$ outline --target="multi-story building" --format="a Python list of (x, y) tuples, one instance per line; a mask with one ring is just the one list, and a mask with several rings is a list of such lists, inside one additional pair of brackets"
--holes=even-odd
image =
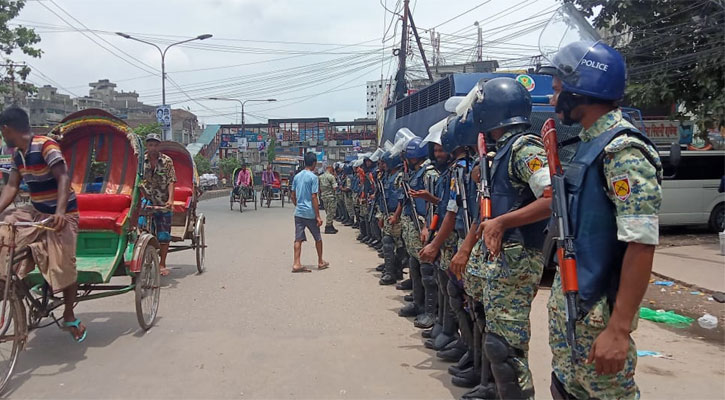
[(385, 100), (388, 93), (390, 93), (390, 83), (386, 80), (380, 80), (376, 81), (368, 81), (366, 85), (366, 115), (368, 119), (377, 119), (378, 110)]
[(60, 122), (67, 115), (77, 110), (74, 100), (68, 95), (58, 93), (56, 88), (48, 85), (39, 88), (35, 95), (27, 99), (27, 108), (29, 112), (30, 121), (32, 126), (52, 126)]

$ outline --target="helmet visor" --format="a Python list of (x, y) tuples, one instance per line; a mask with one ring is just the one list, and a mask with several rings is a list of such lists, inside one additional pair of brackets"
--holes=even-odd
[(370, 156), (370, 160), (374, 162), (378, 162), (382, 156), (385, 151), (383, 149), (379, 148)]
[(446, 117), (437, 123), (433, 125), (429, 128), (429, 134), (425, 137), (421, 143), (421, 148), (429, 143), (442, 144), (441, 138), (444, 130), (447, 125), (448, 118)]
[(417, 136), (407, 128), (402, 128), (398, 130), (395, 136), (395, 141), (393, 146), (390, 150), (391, 157), (401, 154), (405, 149), (410, 141)]
[[(539, 42), (539, 49), (543, 57), (564, 77), (568, 76), (574, 72), (586, 54), (586, 50), (600, 40), (600, 36), (591, 25), (576, 9), (572, 4), (567, 3), (557, 10), (540, 33)], [(580, 42), (583, 51), (560, 52), (561, 48), (576, 42)]]

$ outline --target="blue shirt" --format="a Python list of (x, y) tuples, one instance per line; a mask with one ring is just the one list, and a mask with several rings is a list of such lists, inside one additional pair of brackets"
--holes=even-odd
[(309, 219), (316, 219), (316, 215), (312, 205), (312, 194), (316, 194), (319, 193), (319, 180), (317, 176), (306, 168), (295, 176), (292, 185), (292, 191), (295, 192), (297, 204), (295, 210), (294, 216)]

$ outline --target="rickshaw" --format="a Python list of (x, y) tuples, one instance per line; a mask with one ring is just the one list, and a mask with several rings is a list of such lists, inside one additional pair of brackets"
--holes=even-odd
[(240, 193), (236, 193), (235, 190), (236, 180), (239, 173), (242, 169), (237, 167), (232, 174), (232, 184), (233, 188), (230, 192), (230, 210), (234, 210), (234, 204), (238, 202), (240, 214), (244, 208), (243, 204), (243, 200), (250, 201), (254, 204), (254, 209), (257, 210), (256, 196), (256, 192), (253, 183), (249, 191), (241, 190), (240, 189)]
[[(153, 235), (140, 232), (137, 226), (140, 198), (139, 186), (143, 164), (143, 144), (126, 123), (103, 110), (87, 109), (67, 116), (49, 135), (59, 141), (68, 169), (79, 210), (79, 228), (76, 253), (78, 293), (78, 302), (134, 292), (137, 320), (143, 330), (151, 329), (156, 319), (160, 295), (159, 244)], [(1, 298), (0, 339), (0, 391), (7, 384), (20, 352), (26, 344), (29, 331), (54, 324), (61, 325), (52, 312), (63, 305), (63, 301), (47, 283), (38, 269), (23, 277), (18, 275), (17, 267), (22, 262), (33, 261), (29, 246), (15, 249), (15, 232), (19, 226), (48, 229), (43, 223), (0, 224), (10, 233), (7, 237), (9, 257), (1, 262), (7, 263), (8, 278), (0, 281)], [(109, 284), (113, 277), (128, 277), (128, 282)], [(42, 320), (49, 316), (54, 320), (41, 325)], [(100, 180), (100, 185), (89, 185)]]
[(289, 178), (297, 169), (303, 167), (303, 161), (301, 157), (279, 157), (272, 162), (275, 173), (279, 173), (280, 177), (280, 195), (287, 198), (291, 203), (291, 187), (292, 183)]
[[(281, 180), (279, 172), (275, 171), (274, 174), (274, 180), (272, 184), (269, 189), (263, 188), (260, 193), (259, 200), (259, 206), (264, 208), (265, 201), (270, 200), (277, 201), (281, 201), (281, 206), (284, 207), (285, 197), (284, 199), (285, 193), (282, 188), (282, 178)], [(286, 187), (287, 191), (289, 189), (288, 184)], [(269, 209), (270, 205), (268, 202), (267, 206)], [(284, 180), (288, 182), (287, 178)]]
[(199, 185), (200, 181), (193, 158), (186, 148), (178, 142), (162, 141), (159, 147), (160, 151), (172, 159), (177, 180), (174, 189), (174, 199), (173, 206), (171, 238), (172, 244), (189, 240), (191, 244), (185, 245), (170, 245), (169, 252), (176, 252), (186, 250), (194, 250), (196, 254), (196, 262), (197, 270), (200, 274), (204, 271), (205, 249), (205, 218), (203, 214), (197, 214), (197, 206), (201, 193)]

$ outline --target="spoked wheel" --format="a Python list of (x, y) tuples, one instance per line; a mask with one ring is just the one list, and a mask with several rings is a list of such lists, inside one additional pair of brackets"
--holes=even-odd
[(230, 210), (233, 211), (234, 207), (234, 197), (233, 193), (230, 197)]
[(256, 198), (257, 200), (256, 190), (253, 190), (252, 193), (254, 202), (255, 210), (257, 210), (257, 203)]
[(156, 318), (159, 304), (160, 294), (160, 262), (158, 252), (154, 246), (147, 244), (140, 254), (141, 271), (135, 276), (135, 299), (137, 319), (142, 329), (147, 330), (153, 326)]
[(280, 192), (281, 205), (283, 209), (284, 207), (284, 202), (285, 204), (284, 197), (285, 197), (284, 193)]
[(206, 246), (205, 241), (205, 218), (202, 213), (198, 218), (197, 221), (194, 234), (194, 241), (196, 256), (196, 260), (197, 270), (199, 274), (203, 273), (205, 269), (205, 250)]
[(238, 201), (239, 205), (239, 209), (240, 213), (243, 213), (243, 195), (244, 194), (240, 195), (239, 202)]
[[(0, 319), (0, 392), (2, 392), (11, 377), (21, 350), (27, 337), (27, 327), (25, 309), (24, 305), (12, 289), (9, 292), (9, 297), (6, 302), (0, 301), (0, 312), (4, 304), (5, 308), (4, 313)], [(0, 287), (4, 287), (4, 282), (0, 281)]]

